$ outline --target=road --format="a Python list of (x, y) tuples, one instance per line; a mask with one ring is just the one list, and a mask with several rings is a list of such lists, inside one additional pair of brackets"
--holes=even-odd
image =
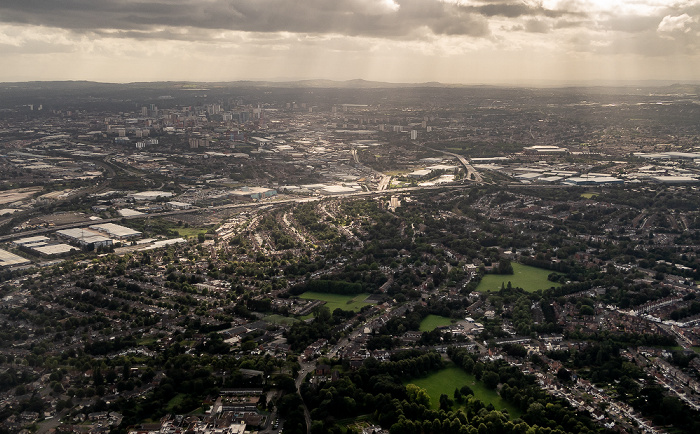
[(299, 356), (299, 361), (301, 368), (299, 372), (295, 382), (297, 390), (299, 394), (302, 399), (305, 418), (307, 429), (307, 433), (310, 433), (311, 424), (311, 420), (310, 413), (306, 404), (303, 400), (300, 388), (306, 377), (308, 373), (312, 372), (315, 367), (315, 363), (310, 363), (304, 362)]
[(391, 181), (391, 176), (386, 175), (369, 167), (362, 165), (359, 159), (357, 150), (353, 148), (351, 151), (351, 154), (356, 165), (363, 167), (381, 177), (377, 190), (379, 191), (383, 191), (387, 189), (389, 185), (390, 179)]
[(381, 180), (378, 186), (378, 191), (383, 191), (387, 189), (390, 181), (391, 180), (391, 176), (385, 175), (383, 175)]
[(57, 414), (52, 418), (44, 421), (39, 424), (37, 429), (36, 434), (44, 434), (54, 430), (61, 424), (61, 419), (67, 414), (68, 410), (64, 410)]
[[(123, 220), (164, 217), (185, 214), (203, 212), (212, 212), (218, 210), (272, 206), (294, 203), (302, 203), (318, 201), (326, 197), (357, 197), (381, 195), (387, 194), (387, 191), (369, 191), (365, 192), (357, 192), (342, 194), (331, 196), (284, 199), (270, 201), (250, 202), (229, 204), (204, 208), (193, 208), (185, 210), (177, 210), (151, 213), (142, 215), (130, 216), (75, 223), (14, 233), (6, 235), (0, 236), (0, 242), (66, 229), (85, 227), (96, 224), (109, 223), (118, 223)], [(445, 188), (444, 186), (437, 186), (433, 187), (414, 187), (391, 190), (393, 192), (405, 192), (421, 190)], [(453, 188), (465, 188), (464, 184), (457, 186), (450, 186)]]
[(446, 151), (434, 149), (422, 144), (425, 148), (433, 151), (456, 157), (465, 168), (466, 172), (466, 179), (474, 181), (478, 183), (483, 183), (483, 179), (480, 173), (476, 171), (472, 165), (468, 162), (464, 156)]
[[(141, 215), (114, 218), (83, 222), (19, 232), (0, 236), (0, 242), (10, 241), (16, 239), (72, 228), (86, 227), (94, 224), (109, 223), (118, 223), (124, 220), (165, 217), (170, 216), (202, 212), (211, 212), (219, 210), (243, 208), (257, 208), (296, 203), (304, 203), (317, 201), (327, 198), (362, 197), (382, 196), (391, 193), (405, 193), (419, 191), (451, 189), (456, 190), (471, 188), (474, 184), (467, 184), (426, 186), (409, 187), (380, 191), (368, 191), (338, 194), (338, 195), (275, 200), (269, 201), (239, 203), (216, 206), (205, 208), (193, 208), (186, 210), (177, 210), (153, 213)], [(553, 188), (580, 188), (575, 186), (561, 185), (534, 185), (512, 184), (513, 187)], [(481, 175), (474, 171), (476, 182), (482, 182)], [(455, 154), (450, 154), (463, 159)]]

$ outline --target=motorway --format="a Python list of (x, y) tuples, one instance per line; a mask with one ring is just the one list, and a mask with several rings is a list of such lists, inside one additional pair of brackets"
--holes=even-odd
[(453, 189), (463, 189), (469, 187), (469, 185), (454, 185), (450, 186), (441, 186), (411, 187), (395, 189), (388, 191), (377, 191), (357, 192), (327, 196), (322, 196), (299, 198), (254, 202), (236, 203), (209, 207), (207, 208), (193, 208), (185, 210), (177, 210), (138, 215), (74, 223), (46, 228), (36, 229), (0, 236), (0, 242), (10, 241), (14, 239), (38, 235), (65, 229), (84, 227), (96, 224), (109, 223), (118, 223), (124, 220), (165, 217), (206, 211), (210, 212), (214, 211), (232, 209), (270, 206), (294, 203), (302, 203), (318, 201), (324, 198), (351, 197), (365, 197), (380, 196), (392, 193), (403, 193), (422, 190)]
[[(320, 197), (286, 199), (248, 203), (239, 203), (216, 206), (205, 208), (193, 208), (186, 210), (176, 210), (133, 216), (121, 217), (68, 224), (46, 228), (34, 229), (0, 236), (0, 243), (20, 238), (39, 235), (60, 230), (84, 227), (102, 223), (117, 223), (123, 220), (164, 217), (199, 212), (203, 210), (215, 211), (220, 210), (292, 203), (301, 203), (320, 200)], [(391, 176), (386, 175), (368, 168), (382, 177), (377, 190), (335, 195), (333, 197), (373, 196), (387, 194)], [(481, 176), (463, 156), (449, 152), (434, 149), (422, 144), (425, 148), (457, 158), (467, 171), (466, 179), (480, 183), (484, 182)], [(461, 185), (444, 186), (410, 187), (406, 188), (392, 189), (390, 193), (401, 193), (422, 190), (449, 188), (461, 189), (467, 186), (461, 183)], [(356, 164), (361, 165), (356, 148), (351, 150), (351, 154)], [(112, 163), (106, 159), (100, 163), (113, 173)]]
[(468, 162), (464, 156), (446, 151), (434, 149), (422, 144), (422, 146), (426, 148), (435, 152), (441, 153), (452, 156), (458, 159), (465, 168), (466, 172), (466, 180), (472, 180), (478, 183), (483, 183), (483, 179), (480, 173), (476, 171), (472, 165)]
[[(109, 223), (118, 223), (124, 220), (165, 217), (206, 211), (210, 212), (220, 210), (244, 208), (258, 208), (295, 203), (304, 203), (317, 201), (328, 198), (366, 197), (381, 196), (389, 194), (397, 194), (428, 190), (441, 190), (448, 189), (459, 190), (473, 187), (473, 183), (462, 183), (464, 184), (407, 187), (378, 191), (368, 191), (336, 194), (334, 195), (264, 201), (227, 204), (205, 208), (193, 208), (185, 210), (177, 210), (130, 216), (82, 222), (25, 231), (0, 236), (0, 242), (10, 241), (15, 239), (43, 234), (65, 229), (85, 227), (96, 224)], [(569, 185), (542, 185), (508, 184), (509, 187), (542, 188), (552, 189), (565, 188), (577, 188)], [(474, 171), (476, 179), (471, 181), (481, 182), (481, 175)]]

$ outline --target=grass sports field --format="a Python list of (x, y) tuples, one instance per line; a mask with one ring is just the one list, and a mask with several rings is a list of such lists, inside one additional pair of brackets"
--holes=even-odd
[(291, 326), (292, 325), (299, 320), (294, 318), (286, 317), (279, 315), (274, 314), (276, 315), (269, 315), (264, 317), (263, 320), (274, 324)]
[(422, 320), (420, 326), (419, 330), (422, 332), (429, 332), (434, 330), (435, 328), (443, 326), (447, 326), (452, 324), (452, 319), (441, 316), (435, 315), (429, 315)]
[[(468, 374), (463, 370), (455, 365), (451, 364), (447, 368), (437, 371), (426, 377), (409, 381), (404, 384), (414, 384), (426, 390), (431, 399), (431, 407), (435, 409), (439, 409), (439, 398), (441, 394), (445, 394), (451, 399), (453, 399), (455, 388), (460, 388), (465, 385), (469, 386), (473, 390), (476, 397), (487, 405), (490, 403), (498, 410), (508, 410), (511, 420), (520, 417), (521, 413), (518, 409), (501, 399), (495, 390), (488, 389), (472, 375)], [(455, 408), (459, 404), (455, 403)]]
[(529, 292), (533, 292), (539, 289), (546, 289), (555, 286), (560, 286), (560, 284), (548, 280), (547, 277), (552, 271), (520, 264), (518, 263), (511, 263), (515, 274), (511, 275), (505, 275), (485, 274), (476, 290), (482, 292), (493, 291), (500, 291), (502, 283), (506, 285), (509, 280), (514, 287), (520, 287)]
[(371, 294), (365, 293), (354, 295), (344, 295), (313, 292), (309, 291), (302, 294), (298, 297), (305, 299), (310, 299), (326, 301), (326, 305), (332, 313), (337, 307), (346, 310), (358, 311), (363, 307), (372, 303), (365, 303), (364, 300)]

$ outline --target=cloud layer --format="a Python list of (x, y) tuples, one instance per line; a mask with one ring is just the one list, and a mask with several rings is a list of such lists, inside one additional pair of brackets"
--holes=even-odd
[[(486, 77), (498, 77), (500, 68), (538, 75), (573, 74), (569, 65), (582, 65), (585, 71), (629, 69), (628, 75), (640, 76), (639, 68), (648, 70), (648, 77), (671, 76), (679, 71), (683, 77), (693, 78), (700, 63), (700, 0), (295, 0), (3, 0), (0, 4), (0, 54), (13, 61), (0, 80), (25, 76), (35, 78), (36, 71), (24, 74), (22, 69), (33, 62), (98, 62), (105, 55), (124, 62), (149, 56), (174, 65), (181, 61), (172, 57), (173, 52), (195, 57), (212, 68), (227, 62), (221, 56), (234, 55), (252, 65), (262, 62), (288, 63), (298, 55), (307, 61), (304, 76), (327, 76), (328, 62), (349, 62), (349, 55), (363, 66), (340, 69), (357, 77), (391, 79), (387, 76), (369, 77), (367, 71), (393, 72), (395, 81), (402, 81), (399, 74), (411, 67), (410, 72), (429, 79), (464, 81), (462, 68), (468, 67)], [(430, 72), (420, 61), (448, 69)], [(71, 65), (63, 65), (66, 71), (75, 71)]]
[(525, 16), (559, 17), (577, 12), (548, 9), (539, 4), (479, 1), (471, 2), (432, 0), (160, 0), (151, 2), (134, 0), (4, 0), (0, 6), (0, 20), (7, 23), (38, 25), (77, 30), (97, 30), (108, 29), (148, 31), (164, 26), (257, 32), (336, 33), (356, 36), (411, 37), (425, 30), (437, 35), (487, 36), (489, 17), (515, 18)]

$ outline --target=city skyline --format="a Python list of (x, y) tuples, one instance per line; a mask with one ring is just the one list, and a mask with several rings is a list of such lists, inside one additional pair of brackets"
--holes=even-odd
[(0, 57), (4, 59), (0, 81), (83, 80), (118, 82), (186, 80), (191, 81), (280, 80), (328, 79), (337, 80), (361, 79), (390, 82), (436, 82), (466, 84), (546, 84), (607, 81), (695, 81), (700, 79), (700, 1), (650, 0), (646, 1), (560, 0), (523, 1), (509, 0), (376, 0), (323, 1), (247, 0), (194, 2), (183, 0), (163, 0), (156, 2), (71, 0), (66, 2), (8, 0), (0, 6)]

